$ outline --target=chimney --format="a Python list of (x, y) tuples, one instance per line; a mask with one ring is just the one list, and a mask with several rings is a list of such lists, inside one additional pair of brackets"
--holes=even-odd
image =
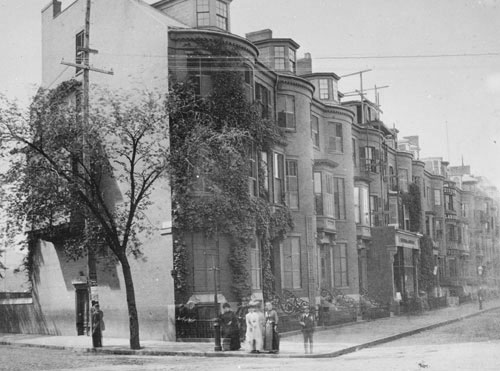
[(245, 35), (247, 40), (253, 43), (255, 42), (272, 39), (272, 30), (268, 29), (264, 29), (264, 30), (255, 31), (255, 32), (248, 33)]
[(304, 58), (300, 59), (297, 60), (297, 74), (298, 76), (310, 74), (312, 73), (312, 61), (311, 54), (309, 53), (304, 53)]
[(60, 12), (61, 14), (61, 9), (62, 5), (61, 1), (55, 0), (52, 1), (53, 13), (53, 17), (56, 17)]

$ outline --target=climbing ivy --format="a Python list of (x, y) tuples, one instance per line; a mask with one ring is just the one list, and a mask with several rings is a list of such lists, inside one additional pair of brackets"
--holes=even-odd
[(424, 236), (420, 238), (420, 252), (418, 265), (419, 267), (419, 287), (427, 292), (431, 291), (435, 287), (434, 265), (433, 246), (432, 239), (428, 235), (424, 235)]
[[(257, 237), (261, 243), (265, 290), (270, 290), (274, 281), (271, 264), (273, 242), (283, 238), (287, 230), (293, 227), (289, 210), (285, 205), (273, 206), (268, 200), (263, 182), (265, 169), (259, 158), (259, 154), (270, 150), (274, 145), (283, 141), (283, 132), (273, 121), (262, 118), (257, 106), (248, 101), (244, 89), (244, 62), (239, 60), (237, 51), (218, 40), (200, 42), (198, 50), (205, 50), (208, 56), (218, 56), (223, 58), (210, 58), (212, 89), (210, 96), (199, 97), (195, 93), (195, 86), (189, 81), (172, 81), (169, 100), (171, 147), (170, 163), (171, 183), (173, 198), (174, 264), (177, 296), (185, 295), (187, 289), (186, 268), (188, 254), (184, 239), (185, 233), (199, 233), (209, 237), (224, 236), (231, 240), (228, 261), (232, 276), (232, 290), (238, 300), (251, 295), (251, 280), (249, 268), (249, 249)], [(249, 176), (251, 155), (259, 162), (259, 196), (252, 196), (249, 191)]]
[(408, 187), (408, 192), (402, 194), (402, 199), (403, 203), (407, 208), (409, 213), (410, 223), (410, 231), (415, 232), (420, 232), (421, 226), (421, 198), (420, 189), (416, 183), (410, 183)]

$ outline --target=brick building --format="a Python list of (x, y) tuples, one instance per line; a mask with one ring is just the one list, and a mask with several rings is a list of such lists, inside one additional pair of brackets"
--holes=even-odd
[[(195, 81), (199, 96), (209, 95), (212, 88), (212, 70), (206, 60), (218, 57), (205, 47), (211, 40), (230, 46), (237, 54), (236, 62), (241, 69), (247, 99), (259, 103), (263, 115), (275, 121), (285, 132), (285, 142), (256, 157), (266, 168), (267, 201), (277, 208), (286, 206), (291, 210), (295, 228), (273, 248), (272, 263), (276, 295), (286, 292), (295, 298), (328, 307), (326, 296), (342, 295), (357, 300), (364, 294), (398, 311), (400, 304), (418, 296), (420, 237), (425, 234), (432, 238), (436, 269), (436, 296), (445, 293), (458, 295), (476, 290), (479, 282), (494, 289), (499, 282), (500, 248), (499, 244), (498, 193), (484, 178), (472, 177), (469, 170), (452, 168), (448, 175), (447, 163), (438, 158), (420, 160), (418, 136), (398, 138), (398, 131), (385, 125), (376, 104), (367, 100), (344, 101), (338, 86), (340, 78), (334, 71), (313, 72), (311, 54), (297, 59), (298, 43), (290, 38), (274, 38), (271, 29), (248, 33), (245, 38), (230, 33), (230, 0), (162, 0), (150, 6), (139, 0), (117, 0), (110, 2), (93, 2), (91, 21), (91, 46), (101, 52), (91, 58), (94, 65), (114, 68), (114, 76), (92, 74), (91, 83), (115, 88), (168, 89), (169, 78), (178, 81)], [(174, 293), (172, 277), (172, 237), (165, 228), (171, 223), (170, 188), (164, 184), (154, 196), (150, 218), (157, 228), (155, 236), (144, 241), (146, 260), (133, 262), (142, 339), (175, 339), (174, 303)], [(75, 313), (82, 316), (88, 291), (85, 260), (68, 264), (56, 244), (38, 240), (36, 247), (39, 260), (40, 279), (33, 288), (33, 302), (44, 325), (23, 328), (23, 332), (75, 333)], [(218, 301), (240, 304), (231, 289), (232, 275), (227, 263), (232, 240), (224, 235), (209, 237), (202, 233), (181, 232), (188, 254), (188, 299), (208, 308), (213, 304), (214, 275), (212, 269), (217, 266)], [(43, 10), (43, 86), (49, 88), (72, 78), (81, 78), (75, 71), (60, 64), (61, 59), (74, 61), (84, 24), (85, 1), (77, 0), (64, 10), (56, 0)], [(97, 277), (101, 307), (107, 314), (107, 336), (124, 336), (128, 335), (123, 284), (119, 275), (102, 262)], [(257, 238), (248, 248), (248, 267), (252, 273), (250, 283), (253, 298), (263, 299), (261, 247)], [(249, 192), (256, 197), (257, 174), (250, 173)], [(483, 276), (477, 277), (478, 266), (483, 268)], [(419, 213), (414, 213), (417, 200)]]

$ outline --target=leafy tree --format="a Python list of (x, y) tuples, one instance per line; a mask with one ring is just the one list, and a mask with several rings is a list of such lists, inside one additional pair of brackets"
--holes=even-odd
[(53, 90), (40, 90), (27, 110), (22, 110), (14, 103), (3, 98), (0, 104), (0, 120), (2, 139), (14, 143), (14, 149), (10, 151), (11, 166), (3, 181), (13, 183), (13, 192), (9, 195), (8, 212), (14, 217), (9, 221), (20, 231), (26, 224), (31, 231), (49, 239), (62, 233), (71, 236), (64, 241), (65, 252), (75, 259), (94, 254), (100, 249), (107, 248), (112, 252), (121, 265), (125, 284), (130, 330), (130, 348), (140, 349), (139, 328), (134, 285), (128, 256), (141, 257), (141, 238), (153, 232), (145, 221), (145, 212), (151, 204), (151, 192), (168, 170), (168, 121), (164, 98), (158, 94), (139, 92), (133, 95), (124, 95), (116, 92), (96, 91), (91, 93), (92, 100), (89, 109), (89, 121), (83, 122), (80, 104), (81, 88), (77, 81), (67, 81)]

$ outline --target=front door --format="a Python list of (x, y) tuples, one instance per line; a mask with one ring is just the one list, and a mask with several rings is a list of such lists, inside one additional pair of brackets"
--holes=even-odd
[(79, 285), (75, 285), (75, 297), (76, 317), (76, 321), (77, 335), (83, 335), (88, 334), (89, 328), (89, 295), (88, 288), (87, 284), (83, 284)]

